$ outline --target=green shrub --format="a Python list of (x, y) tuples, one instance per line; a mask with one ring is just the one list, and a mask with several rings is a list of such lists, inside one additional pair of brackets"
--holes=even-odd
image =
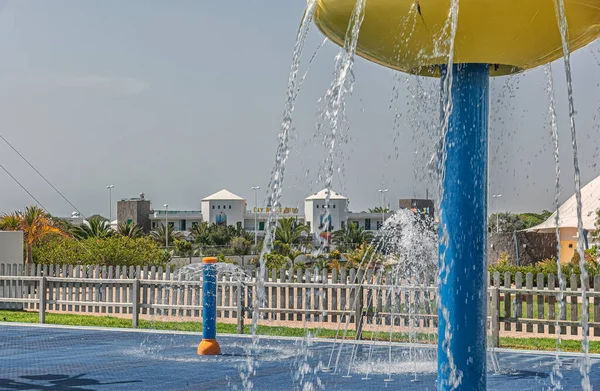
[[(288, 269), (290, 267), (291, 263), (288, 258), (280, 254), (272, 253), (264, 255), (264, 257), (266, 268), (269, 270), (276, 269), (278, 270), (282, 268)], [(258, 257), (257, 257), (250, 261), (250, 264), (258, 267), (260, 266)]]
[(143, 237), (134, 239), (118, 235), (103, 239), (91, 238), (79, 240), (57, 236), (52, 237), (40, 242), (33, 246), (34, 260), (40, 264), (55, 264), (133, 266), (165, 266), (170, 259), (170, 255), (163, 249), (150, 237)]
[[(511, 265), (507, 257), (502, 256), (496, 265), (490, 265), (488, 268), (493, 282), (493, 274), (497, 271), (500, 275), (500, 280), (504, 285), (505, 273), (509, 271), (511, 278), (511, 282), (514, 283), (517, 272), (522, 272), (523, 287), (525, 286), (527, 273), (531, 273), (533, 278), (533, 285), (537, 286), (537, 275), (541, 273), (544, 277), (544, 285), (547, 286), (547, 278), (550, 273), (556, 276), (556, 283), (558, 286), (558, 266), (555, 258), (545, 259), (532, 265), (522, 266)], [(579, 263), (579, 256), (576, 252), (570, 262), (561, 264), (561, 272), (566, 277), (568, 286), (570, 286), (570, 280), (572, 275), (576, 275), (579, 286), (580, 282), (581, 271)], [(592, 285), (594, 277), (600, 273), (600, 266), (597, 261), (595, 246), (586, 251), (585, 256), (585, 267), (589, 275), (590, 283)]]
[(294, 271), (296, 271), (300, 269), (306, 269), (306, 263), (301, 261), (297, 261), (293, 266)]

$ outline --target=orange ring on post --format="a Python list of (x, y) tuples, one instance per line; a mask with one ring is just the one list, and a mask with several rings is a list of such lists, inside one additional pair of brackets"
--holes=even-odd
[(204, 259), (203, 257), (202, 263), (206, 264), (210, 264), (217, 263), (217, 258), (215, 257), (205, 257)]

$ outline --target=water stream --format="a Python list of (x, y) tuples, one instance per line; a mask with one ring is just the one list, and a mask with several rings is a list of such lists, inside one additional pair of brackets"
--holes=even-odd
[(281, 129), (278, 135), (279, 143), (277, 149), (275, 162), (267, 192), (267, 199), (266, 204), (271, 207), (265, 231), (266, 235), (260, 257), (260, 268), (257, 278), (256, 293), (253, 298), (252, 337), (252, 343), (247, 356), (247, 364), (240, 373), (244, 389), (249, 390), (253, 388), (251, 377), (255, 373), (257, 363), (255, 357), (259, 347), (259, 339), (256, 332), (258, 325), (260, 310), (264, 301), (264, 277), (266, 272), (264, 256), (271, 251), (277, 223), (277, 215), (281, 202), (286, 164), (289, 153), (289, 142), (290, 134), (293, 129), (292, 122), (292, 117), (298, 92), (298, 77), (300, 61), (303, 51), (312, 23), (315, 8), (316, 0), (310, 0), (298, 31), (292, 59), (292, 63), (286, 93), (286, 98)]
[[(563, 278), (560, 254), (561, 250), (559, 225), (560, 219), (559, 213), (560, 203), (560, 171), (558, 130), (552, 71), (552, 66), (549, 64), (545, 66), (545, 72), (547, 80), (547, 90), (549, 102), (548, 115), (549, 113), (552, 139), (553, 143), (553, 151), (555, 166), (555, 195), (554, 199), (555, 211), (555, 218), (554, 220), (556, 227), (555, 233), (557, 242), (557, 271), (559, 282), (559, 293), (558, 297), (559, 307), (559, 314), (565, 313), (564, 290), (566, 290), (566, 279)], [(559, 315), (555, 323), (555, 328), (557, 332), (555, 364), (551, 374), (551, 384), (552, 390), (561, 390), (562, 386), (561, 382), (563, 378), (561, 370), (560, 348), (561, 342), (561, 328), (558, 321), (561, 317)]]
[(584, 236), (582, 214), (581, 183), (578, 156), (577, 137), (575, 121), (575, 109), (572, 82), (568, 28), (564, 4), (564, 0), (555, 0), (554, 2), (556, 15), (562, 42), (567, 90), (569, 119), (573, 152), (573, 158), (575, 178), (575, 195), (577, 203), (576, 214), (577, 212), (577, 226), (578, 236), (577, 251), (579, 258), (582, 305), (582, 314), (581, 318), (582, 332), (582, 349), (584, 356), (581, 366), (581, 370), (582, 380), (581, 384), (584, 391), (589, 391), (592, 389), (589, 377), (590, 368), (589, 345), (589, 327), (588, 323), (589, 315), (589, 303), (587, 295), (588, 274), (585, 263), (584, 244)]

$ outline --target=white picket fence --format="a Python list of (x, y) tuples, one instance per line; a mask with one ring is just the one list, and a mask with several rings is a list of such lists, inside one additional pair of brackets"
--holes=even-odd
[[(133, 327), (137, 327), (140, 319), (189, 320), (200, 321), (202, 314), (202, 284), (199, 278), (153, 267), (47, 266), (38, 265), (34, 268), (0, 265), (0, 303), (6, 308), (38, 311), (40, 322), (45, 322), (46, 311), (88, 314), (101, 314), (131, 317)], [(265, 277), (265, 304), (260, 308), (259, 323), (264, 324), (303, 327), (306, 321), (322, 327), (337, 328), (341, 322), (357, 332), (358, 338), (363, 330), (404, 332), (409, 329), (434, 335), (437, 331), (436, 287), (433, 280), (416, 286), (408, 281), (393, 285), (391, 272), (345, 269), (270, 270)], [(581, 333), (581, 306), (578, 301), (581, 293), (575, 276), (570, 280), (569, 289), (562, 291), (564, 305), (562, 313), (558, 304), (560, 293), (555, 276), (537, 276), (537, 285), (533, 287), (533, 275), (527, 274), (523, 285), (523, 277), (519, 272), (514, 283), (508, 275), (502, 280), (498, 273), (488, 276), (490, 301), (489, 322), (492, 343), (497, 344), (502, 331), (526, 335), (533, 333), (555, 335), (557, 323), (562, 335), (577, 335)], [(227, 276), (218, 276), (217, 301), (217, 318), (222, 322), (237, 323), (238, 332), (242, 333), (245, 320), (254, 317), (252, 304), (256, 294), (257, 278), (256, 269), (248, 269), (246, 278), (240, 281)], [(590, 291), (590, 325), (594, 336), (600, 336), (600, 275), (593, 280), (595, 289)]]

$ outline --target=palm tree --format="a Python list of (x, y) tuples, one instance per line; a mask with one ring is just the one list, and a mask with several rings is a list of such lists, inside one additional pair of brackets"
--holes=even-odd
[(166, 225), (162, 224), (150, 232), (150, 234), (154, 240), (160, 244), (160, 245), (164, 246), (166, 245), (165, 240), (166, 235), (168, 235), (168, 242), (170, 246), (174, 245), (176, 240), (184, 240), (184, 234), (175, 230), (174, 226), (170, 225), (168, 227), (165, 231), (165, 226)]
[(368, 211), (370, 213), (389, 213), (393, 212), (388, 208), (379, 206), (374, 208), (369, 208)]
[(19, 213), (21, 212), (16, 212), (12, 214), (3, 214), (0, 218), (0, 230), (10, 231), (14, 231), (19, 230), (20, 222)]
[(334, 243), (340, 246), (344, 247), (351, 246), (355, 248), (365, 243), (370, 242), (373, 238), (373, 233), (364, 229), (363, 227), (360, 227), (356, 224), (346, 224), (345, 228), (333, 232), (332, 237)]
[(304, 224), (298, 223), (296, 219), (292, 217), (287, 218), (281, 218), (278, 223), (275, 234), (275, 240), (288, 245), (296, 244), (302, 241), (302, 239), (306, 238), (309, 231), (308, 226)]
[(122, 236), (125, 236), (133, 239), (137, 238), (142, 237), (144, 233), (140, 226), (135, 223), (131, 221), (127, 221), (126, 223), (122, 223), (118, 225), (117, 229), (117, 233)]
[(210, 227), (209, 222), (203, 221), (198, 224), (193, 225), (189, 230), (190, 233), (194, 239), (195, 242), (204, 245), (208, 244), (208, 236)]
[(24, 212), (16, 212), (12, 214), (6, 214), (0, 217), (0, 228), (6, 230), (18, 230), (23, 231), (26, 246), (27, 264), (33, 264), (32, 245), (49, 234), (56, 234), (64, 236), (68, 236), (65, 232), (58, 227), (52, 219), (51, 216), (42, 209), (36, 206), (31, 206), (26, 208)]
[(97, 217), (93, 217), (86, 221), (82, 224), (73, 228), (73, 234), (76, 239), (82, 240), (90, 238), (103, 239), (110, 237), (114, 234), (114, 230), (110, 227), (110, 223), (106, 220)]

